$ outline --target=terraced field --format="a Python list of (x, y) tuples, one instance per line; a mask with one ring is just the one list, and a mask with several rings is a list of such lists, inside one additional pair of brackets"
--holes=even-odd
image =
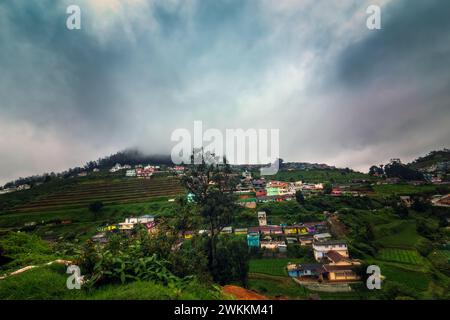
[(408, 264), (417, 265), (423, 263), (423, 259), (416, 250), (409, 250), (393, 248), (388, 248), (380, 251), (378, 255), (378, 259), (386, 261), (396, 262)]
[(45, 211), (57, 210), (63, 208), (75, 208), (85, 206), (94, 201), (101, 201), (105, 204), (116, 204), (134, 202), (142, 202), (154, 198), (168, 196), (174, 196), (184, 191), (177, 178), (162, 177), (161, 178), (145, 179), (130, 179), (106, 182), (104, 181), (85, 183), (79, 183), (66, 190), (47, 195), (26, 204), (14, 208), (12, 212), (24, 212)]

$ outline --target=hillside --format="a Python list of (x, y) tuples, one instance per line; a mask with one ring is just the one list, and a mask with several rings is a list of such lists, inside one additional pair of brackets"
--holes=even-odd
[[(417, 158), (417, 159), (407, 165), (411, 168), (418, 170), (423, 170), (431, 168), (432, 171), (434, 166), (436, 170), (438, 165), (450, 162), (450, 150), (448, 149), (444, 149), (437, 151), (433, 151), (429, 153), (425, 156)], [(448, 164), (447, 163), (446, 168), (448, 168)]]

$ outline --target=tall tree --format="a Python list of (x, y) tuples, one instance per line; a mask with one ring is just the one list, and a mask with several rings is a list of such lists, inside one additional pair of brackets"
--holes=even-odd
[(231, 224), (238, 209), (234, 192), (238, 182), (225, 158), (223, 159), (223, 163), (211, 162), (205, 162), (205, 156), (202, 149), (199, 160), (195, 161), (194, 153), (191, 157), (191, 162), (185, 174), (182, 179), (182, 184), (193, 196), (194, 202), (203, 221), (208, 227), (210, 234), (208, 246), (209, 254), (209, 266), (211, 271), (217, 268), (217, 238), (222, 229)]

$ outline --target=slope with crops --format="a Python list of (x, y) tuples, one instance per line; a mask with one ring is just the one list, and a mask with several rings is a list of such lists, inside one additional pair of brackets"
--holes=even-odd
[(133, 202), (140, 202), (159, 197), (172, 196), (182, 193), (183, 190), (178, 179), (170, 177), (162, 177), (153, 179), (132, 179), (107, 182), (103, 181), (87, 183), (79, 183), (72, 186), (66, 190), (49, 194), (23, 205), (17, 206), (11, 210), (15, 212), (32, 212), (45, 210), (49, 211), (64, 208), (72, 208), (83, 207), (94, 201), (101, 201), (105, 204), (117, 204)]

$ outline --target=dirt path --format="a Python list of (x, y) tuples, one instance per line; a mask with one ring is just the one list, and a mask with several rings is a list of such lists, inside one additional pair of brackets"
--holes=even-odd
[(257, 293), (238, 286), (231, 285), (227, 285), (223, 287), (223, 292), (227, 294), (231, 295), (234, 297), (238, 300), (269, 300), (269, 298), (260, 294)]

